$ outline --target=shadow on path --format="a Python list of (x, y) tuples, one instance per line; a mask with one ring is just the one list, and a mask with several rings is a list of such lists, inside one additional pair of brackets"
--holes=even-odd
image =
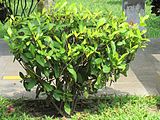
[(6, 56), (11, 55), (9, 51), (7, 43), (1, 39), (0, 40), (0, 58), (2, 56)]
[(158, 40), (153, 40), (153, 38), (147, 47), (144, 51), (140, 50), (138, 52), (135, 59), (131, 65), (130, 66), (132, 70), (138, 79), (142, 84), (148, 92), (149, 94), (153, 94), (157, 92), (157, 91), (160, 92), (160, 39)]

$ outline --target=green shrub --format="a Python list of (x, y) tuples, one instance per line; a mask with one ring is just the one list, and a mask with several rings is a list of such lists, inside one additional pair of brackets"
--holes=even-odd
[(145, 1), (147, 5), (151, 5), (151, 4), (153, 0), (147, 0)]
[[(7, 29), (8, 34), (5, 38), (8, 43), (13, 54), (26, 71), (26, 73), (20, 73), (25, 88), (30, 91), (35, 86), (38, 88), (36, 89), (37, 96), (41, 93), (46, 93), (47, 98), (62, 115), (70, 114), (74, 112), (77, 99), (81, 97), (87, 98), (89, 94), (93, 94), (100, 88), (104, 87), (107, 81), (115, 81), (119, 78), (120, 74), (126, 75), (130, 61), (132, 61), (138, 48), (145, 47), (145, 43), (149, 40), (142, 36), (146, 32), (138, 30), (138, 25), (130, 25), (126, 22), (124, 16), (118, 18), (109, 13), (95, 12), (91, 12), (81, 6), (77, 8), (75, 5), (66, 5), (66, 2), (57, 2), (52, 11), (47, 13), (44, 9), (42, 13), (43, 14), (37, 13), (25, 18), (16, 17), (11, 19)], [(144, 25), (145, 18), (141, 18), (141, 25)]]

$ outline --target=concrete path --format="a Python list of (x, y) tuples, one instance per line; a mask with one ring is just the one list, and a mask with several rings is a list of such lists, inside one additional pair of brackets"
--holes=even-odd
[(135, 60), (131, 63), (130, 68), (128, 72), (128, 77), (126, 77), (122, 76), (118, 82), (112, 84), (112, 85), (110, 88), (114, 89), (109, 93), (125, 94), (128, 93), (134, 95), (159, 95), (160, 91), (160, 39), (158, 40), (152, 40), (144, 51), (140, 50), (137, 53)]
[[(20, 71), (23, 72), (24, 72), (23, 68), (19, 65), (19, 63), (15, 61), (13, 64), (14, 57), (10, 54), (7, 44), (1, 39), (0, 42), (0, 96), (2, 96), (12, 98), (34, 98), (35, 96), (34, 92), (26, 92), (24, 88), (23, 87), (22, 82), (21, 84), (20, 80), (15, 79), (16, 76), (18, 76)], [(10, 77), (10, 80), (7, 80), (7, 77)]]
[[(160, 91), (160, 40), (152, 40), (145, 51), (139, 50), (137, 54), (135, 59), (130, 66), (129, 72), (128, 73), (128, 77), (126, 77), (122, 76), (118, 82), (112, 84), (112, 86), (107, 86), (107, 89), (103, 88), (105, 89), (100, 90), (99, 94), (107, 93), (108, 94), (114, 94), (114, 93), (118, 94), (122, 94), (143, 95), (159, 95)], [(6, 76), (18, 76), (19, 72), (24, 70), (21, 67), (17, 62), (13, 63), (13, 57), (9, 52), (7, 45), (4, 41), (0, 40), (0, 96), (15, 98), (34, 98), (35, 96), (34, 92), (26, 92), (23, 87), (22, 83), (18, 80), (7, 80), (3, 78)]]

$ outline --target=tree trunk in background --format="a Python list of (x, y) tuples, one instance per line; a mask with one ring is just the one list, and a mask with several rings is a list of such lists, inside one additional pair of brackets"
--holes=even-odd
[(48, 9), (54, 5), (54, 1), (52, 0), (44, 0), (44, 6), (47, 10)]
[(127, 15), (127, 22), (132, 23), (130, 24), (134, 23), (132, 24), (136, 23), (139, 23), (140, 21), (139, 14), (143, 16), (145, 15), (145, 0), (123, 0), (123, 9), (125, 12), (126, 17)]
[(37, 10), (40, 12), (42, 12), (43, 8), (46, 8), (48, 10), (55, 4), (53, 0), (40, 0), (39, 4), (38, 2)]

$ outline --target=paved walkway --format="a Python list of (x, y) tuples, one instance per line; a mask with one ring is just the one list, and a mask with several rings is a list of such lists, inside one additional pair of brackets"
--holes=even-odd
[[(20, 71), (24, 72), (23, 71), (23, 70), (21, 66), (20, 66), (18, 62), (14, 61), (16, 62), (13, 63), (14, 58), (13, 57), (10, 53), (7, 45), (3, 40), (0, 40), (0, 96), (16, 98), (34, 98), (35, 96), (34, 92), (26, 92), (24, 88), (23, 87), (22, 82), (21, 84), (20, 80), (16, 79), (14, 81), (15, 76), (18, 76)], [(10, 80), (7, 80), (7, 77), (11, 77)], [(6, 76), (6, 80), (5, 78)]]
[(130, 68), (128, 72), (128, 77), (126, 77), (122, 76), (118, 82), (112, 84), (111, 88), (110, 93), (124, 94), (128, 93), (134, 95), (159, 95), (160, 91), (160, 39), (158, 40), (152, 40), (144, 51), (140, 50), (138, 52), (134, 61), (131, 63)]
[[(136, 58), (132, 63), (129, 70), (128, 75), (128, 77), (126, 77), (122, 76), (118, 82), (112, 84), (112, 86), (108, 86), (107, 89), (104, 89), (100, 90), (99, 94), (105, 93), (114, 94), (114, 93), (118, 94), (122, 94), (143, 95), (159, 95), (160, 91), (160, 40), (152, 40), (149, 44), (149, 45), (145, 51), (139, 50), (136, 56)], [(0, 40), (0, 96), (10, 97), (15, 98), (34, 98), (35, 96), (34, 92), (26, 92), (23, 87), (22, 83), (20, 83), (20, 80), (10, 80), (4, 79), (4, 77), (9, 76), (18, 76), (19, 72), (24, 70), (21, 67), (17, 62), (13, 63), (13, 56), (9, 53), (7, 45), (4, 41)]]

